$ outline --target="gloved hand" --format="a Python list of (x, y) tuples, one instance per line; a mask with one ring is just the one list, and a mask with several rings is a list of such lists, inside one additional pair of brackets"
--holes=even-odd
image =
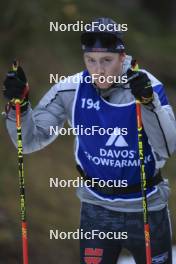
[[(142, 104), (146, 104), (146, 105), (152, 102), (154, 98), (153, 89), (151, 85), (151, 82), (146, 73), (145, 73), (138, 71), (132, 71), (130, 68), (127, 72), (127, 77), (130, 81), (129, 82), (132, 94), (133, 94), (135, 98), (141, 102)], [(134, 79), (133, 77), (134, 75)]]
[(14, 70), (9, 71), (7, 74), (5, 79), (3, 83), (4, 85), (3, 90), (3, 94), (5, 98), (9, 100), (12, 107), (13, 109), (14, 107), (15, 98), (16, 99), (20, 99), (21, 103), (21, 110), (22, 112), (27, 109), (28, 103), (28, 96), (29, 90), (27, 82), (27, 79), (23, 70), (21, 66), (18, 66), (16, 71)]
[(23, 99), (28, 95), (26, 94), (25, 93), (27, 84), (27, 80), (24, 72), (22, 68), (23, 67), (18, 66), (17, 71), (12, 70), (8, 72), (5, 80), (4, 81), (4, 86), (3, 93), (6, 98), (10, 100), (15, 99)]

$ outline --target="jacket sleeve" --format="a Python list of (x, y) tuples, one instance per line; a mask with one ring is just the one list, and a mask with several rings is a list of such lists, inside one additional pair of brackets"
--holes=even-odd
[(166, 159), (171, 156), (176, 149), (176, 123), (174, 114), (172, 108), (169, 104), (167, 97), (165, 93), (164, 87), (155, 77), (148, 73), (147, 73), (152, 82), (154, 93), (154, 99), (152, 105), (146, 106), (142, 105), (142, 117), (144, 129), (148, 137), (150, 143), (154, 151), (156, 156)]
[[(67, 117), (63, 102), (59, 92), (61, 89), (61, 85), (58, 83), (51, 88), (41, 100), (37, 106), (32, 110), (30, 106), (27, 111), (22, 114), (22, 131), (23, 149), (23, 153), (25, 154), (40, 150), (49, 144), (56, 139), (57, 135), (53, 133), (51, 135), (50, 130), (52, 126), (59, 129), (63, 127), (65, 120), (66, 122)], [(15, 146), (17, 146), (16, 120), (15, 116), (15, 112), (12, 108), (6, 116), (6, 124), (8, 132)]]

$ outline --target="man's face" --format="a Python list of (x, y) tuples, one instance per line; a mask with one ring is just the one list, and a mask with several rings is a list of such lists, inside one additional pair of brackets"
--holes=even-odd
[[(84, 60), (87, 70), (89, 71), (90, 75), (94, 77), (95, 83), (100, 89), (106, 89), (110, 87), (113, 83), (113, 78), (120, 75), (122, 71), (122, 66), (123, 62), (125, 59), (125, 53), (121, 54), (117, 53), (103, 52), (88, 52), (84, 53)], [(107, 78), (109, 76), (113, 76), (111, 77)]]

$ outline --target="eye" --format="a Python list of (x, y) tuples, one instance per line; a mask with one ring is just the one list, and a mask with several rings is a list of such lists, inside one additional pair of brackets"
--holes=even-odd
[(92, 58), (88, 58), (88, 62), (90, 63), (94, 63), (96, 61)]
[(105, 62), (111, 62), (113, 60), (110, 58), (105, 58), (105, 60), (104, 58)]

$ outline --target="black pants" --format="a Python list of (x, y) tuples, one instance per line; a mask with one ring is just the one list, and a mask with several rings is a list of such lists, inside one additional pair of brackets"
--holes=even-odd
[[(126, 248), (133, 256), (137, 264), (145, 264), (145, 247), (143, 221), (143, 213), (133, 213), (115, 212), (102, 207), (86, 203), (83, 202), (81, 212), (81, 220), (80, 227), (83, 233), (89, 232), (89, 236), (80, 238), (80, 264), (116, 264), (122, 248)], [(167, 208), (159, 211), (149, 212), (150, 235), (151, 241), (152, 264), (172, 264), (172, 257), (171, 234), (170, 225)], [(115, 239), (111, 239), (97, 235), (98, 231), (107, 234), (110, 232), (116, 232), (116, 236)], [(97, 230), (94, 233), (94, 237), (90, 237), (90, 232), (94, 232), (91, 230)], [(122, 237), (120, 238), (120, 233)]]

